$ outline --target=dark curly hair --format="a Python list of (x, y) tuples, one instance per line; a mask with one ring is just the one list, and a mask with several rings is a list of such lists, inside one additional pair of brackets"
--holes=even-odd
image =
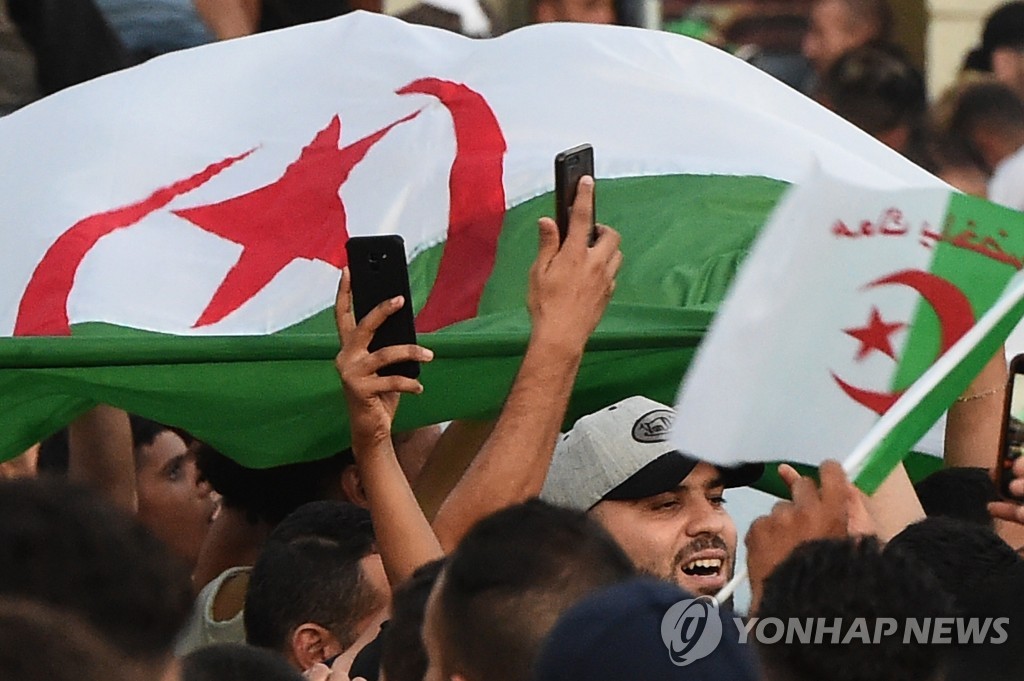
[(224, 506), (244, 511), (249, 523), (265, 522), (274, 526), (303, 504), (335, 496), (342, 470), (355, 463), (351, 450), (344, 450), (327, 458), (263, 469), (247, 468), (208, 445), (196, 440), (190, 447), (196, 458), (196, 463), (201, 476), (222, 496)]

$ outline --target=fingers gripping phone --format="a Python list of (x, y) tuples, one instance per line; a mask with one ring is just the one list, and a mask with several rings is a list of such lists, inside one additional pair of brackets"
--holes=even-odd
[(1005, 499), (1020, 502), (1024, 500), (1010, 493), (1009, 484), (1014, 478), (1013, 469), (1014, 462), (1024, 454), (1024, 354), (1015, 356), (1010, 364), (1010, 370), (1005, 400), (1000, 447), (996, 470), (996, 484), (1000, 495)]
[[(575, 201), (579, 180), (585, 175), (594, 176), (594, 160), (593, 147), (587, 143), (561, 152), (556, 155), (554, 164), (555, 180), (556, 220), (561, 244), (568, 236), (569, 221), (572, 207)], [(590, 244), (592, 245), (597, 238), (596, 225), (592, 219), (591, 225)]]
[[(404, 297), (404, 305), (385, 320), (377, 330), (368, 348), (372, 352), (384, 347), (417, 343), (411, 294), (403, 238), (397, 234), (376, 236), (352, 237), (346, 243), (352, 295), (353, 312), (357, 322), (363, 318), (378, 304), (399, 295)], [(420, 372), (420, 364), (414, 361), (406, 361), (384, 366), (376, 372), (380, 375), (400, 375), (416, 379)]]

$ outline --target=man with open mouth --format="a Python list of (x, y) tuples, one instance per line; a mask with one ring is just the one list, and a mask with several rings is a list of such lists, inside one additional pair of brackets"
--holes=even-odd
[(714, 595), (733, 577), (737, 542), (736, 526), (724, 506), (724, 489), (752, 484), (763, 474), (763, 463), (729, 468), (714, 466), (673, 450), (667, 442), (674, 413), (669, 407), (643, 397), (632, 397), (578, 420), (572, 429), (559, 439), (541, 496), (544, 501), (590, 513), (613, 536), (640, 570), (678, 585), (694, 594)]

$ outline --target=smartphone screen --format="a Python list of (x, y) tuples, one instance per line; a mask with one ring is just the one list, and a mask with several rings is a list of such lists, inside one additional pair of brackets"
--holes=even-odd
[(1024, 454), (1024, 354), (1015, 357), (1011, 362), (1004, 413), (1002, 440), (996, 473), (999, 492), (1004, 498), (1020, 501), (1022, 500), (1009, 492), (1009, 482), (1013, 480), (1012, 468), (1015, 461)]
[[(398, 235), (351, 237), (346, 244), (355, 319), (359, 321), (380, 303), (399, 295), (405, 297), (403, 306), (384, 321), (377, 330), (368, 348), (372, 352), (383, 347), (416, 343), (413, 306), (411, 297), (404, 243), (402, 237)], [(378, 375), (401, 375), (415, 378), (419, 376), (420, 363), (409, 361), (385, 366), (378, 370)]]
[[(594, 157), (592, 145), (584, 144), (561, 152), (555, 156), (555, 187), (556, 217), (560, 238), (560, 243), (564, 243), (568, 234), (569, 218), (572, 207), (575, 201), (579, 180), (585, 175), (594, 176)], [(596, 227), (593, 220), (591, 224), (590, 245), (596, 240)]]

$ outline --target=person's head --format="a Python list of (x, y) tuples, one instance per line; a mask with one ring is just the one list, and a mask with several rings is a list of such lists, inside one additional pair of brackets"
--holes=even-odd
[(532, 667), (544, 638), (564, 611), (594, 590), (628, 578), (635, 573), (629, 559), (601, 527), (581, 513), (534, 500), (498, 512), (480, 521), (469, 531), (451, 555), (428, 600), (422, 633), (429, 660), (426, 681), (529, 681)]
[(391, 618), (383, 634), (383, 644), (381, 658), (381, 670), (387, 681), (423, 681), (428, 667), (426, 650), (423, 643), (422, 631), (426, 605), (431, 592), (444, 566), (444, 560), (436, 560), (417, 569), (411, 578), (394, 591), (391, 607)]
[(578, 420), (570, 432), (559, 439), (541, 496), (547, 502), (586, 512), (606, 529), (631, 558), (640, 571), (675, 583), (692, 593), (715, 594), (733, 575), (737, 541), (736, 527), (724, 507), (724, 489), (754, 483), (763, 471), (763, 465), (717, 468), (672, 450), (666, 442), (674, 413), (669, 407), (642, 397), (632, 397)]
[(252, 646), (234, 643), (224, 643), (203, 647), (185, 656), (181, 662), (180, 681), (303, 681), (303, 676), (279, 656), (266, 650)]
[(1024, 645), (1024, 619), (1020, 615), (1024, 610), (1024, 562), (990, 580), (966, 596), (960, 605), (961, 617), (996, 620), (1003, 619), (1006, 640), (996, 643), (991, 640), (981, 643), (972, 643), (957, 646), (953, 652), (949, 671), (943, 681), (974, 681), (981, 678), (987, 681), (1017, 681), (1020, 677), (1020, 651)]
[(33, 601), (0, 597), (0, 677), (6, 681), (142, 681), (142, 676), (134, 673), (124, 660), (123, 656), (88, 624), (73, 614)]
[(1020, 96), (1024, 98), (1024, 2), (1017, 1), (1004, 4), (992, 12), (987, 19), (983, 30), (981, 46), (977, 52), (975, 64), (983, 70), (991, 72), (998, 81), (1008, 86)]
[[(937, 134), (932, 132), (926, 135), (926, 154), (921, 166), (963, 193), (983, 198), (987, 197), (987, 186), (991, 175), (983, 166), (977, 155), (965, 141), (946, 134)], [(950, 470), (964, 470), (955, 468)]]
[(216, 502), (208, 483), (199, 479), (194, 454), (188, 450), (185, 440), (174, 430), (144, 418), (132, 415), (130, 419), (133, 443), (138, 499), (138, 519), (158, 538), (165, 542), (171, 551), (194, 567), (216, 507)]
[[(574, 681), (632, 681), (639, 679), (702, 681), (753, 681), (759, 677), (750, 650), (739, 645), (733, 622), (719, 608), (676, 605), (695, 598), (674, 585), (645, 578), (636, 578), (598, 591), (571, 608), (562, 616), (546, 640), (539, 656), (533, 681), (559, 681), (570, 678)], [(703, 631), (712, 627), (711, 617), (717, 619), (723, 635), (718, 645), (708, 655), (681, 665), (666, 648), (664, 620), (674, 606), (688, 616), (678, 620), (680, 628)], [(681, 643), (689, 632), (672, 630)], [(686, 648), (680, 644), (673, 652), (681, 652)]]
[(818, 74), (824, 74), (838, 57), (849, 50), (873, 42), (883, 42), (888, 40), (892, 31), (893, 17), (887, 0), (817, 0), (811, 10), (809, 27), (803, 42), (803, 53)]
[(987, 470), (983, 468), (952, 467), (938, 470), (915, 484), (914, 488), (925, 512), (928, 517), (949, 517), (993, 528), (993, 520), (987, 509), (987, 504), (998, 499), (996, 488)]
[(206, 444), (198, 441), (190, 444), (189, 451), (194, 453), (201, 479), (206, 480), (221, 497), (224, 508), (241, 512), (252, 525), (261, 523), (273, 527), (301, 505), (317, 500), (332, 499), (347, 501), (363, 506), (367, 506), (351, 450), (345, 450), (327, 458), (262, 469), (245, 467)]
[(535, 23), (567, 22), (601, 24), (616, 24), (616, 16), (614, 0), (533, 0), (533, 19)]
[[(952, 617), (950, 598), (924, 566), (903, 553), (884, 551), (876, 538), (813, 541), (800, 546), (767, 577), (757, 615), (759, 619), (776, 618), (786, 622), (793, 618), (801, 622), (830, 623), (840, 620), (836, 631), (821, 629), (812, 637), (759, 644), (758, 648), (766, 681), (937, 681), (944, 667), (944, 649), (905, 635), (908, 619)], [(898, 630), (892, 635), (876, 637), (870, 632), (871, 643), (851, 635), (860, 620), (873, 633), (880, 618), (893, 618)]]
[(31, 480), (0, 481), (0, 581), (0, 595), (34, 600), (78, 615), (136, 665), (149, 670), (151, 676), (158, 679), (171, 660), (172, 645), (191, 611), (192, 593), (186, 566), (168, 552), (166, 547), (133, 518), (99, 498), (95, 493), (56, 478)]
[(387, 603), (390, 594), (380, 557), (376, 550), (372, 523), (366, 510), (348, 503), (323, 501), (305, 504), (283, 520), (270, 535), (252, 571), (245, 600), (244, 619), (248, 643), (280, 653), (302, 671), (348, 649)]
[(955, 138), (964, 140), (989, 172), (993, 171), (1000, 163), (1024, 145), (1024, 103), (1010, 88), (1003, 84), (990, 79), (975, 79), (950, 94), (945, 105), (945, 113), (937, 125)]
[(911, 556), (926, 566), (946, 591), (960, 603), (986, 581), (1008, 573), (1021, 563), (1021, 557), (989, 527), (953, 518), (941, 517), (929, 517), (906, 528), (894, 537), (886, 547), (886, 553), (901, 553)]
[(820, 102), (845, 119), (897, 151), (907, 155), (921, 130), (927, 105), (924, 79), (901, 50), (888, 45), (870, 44), (849, 50), (836, 59), (819, 82), (818, 97)]

